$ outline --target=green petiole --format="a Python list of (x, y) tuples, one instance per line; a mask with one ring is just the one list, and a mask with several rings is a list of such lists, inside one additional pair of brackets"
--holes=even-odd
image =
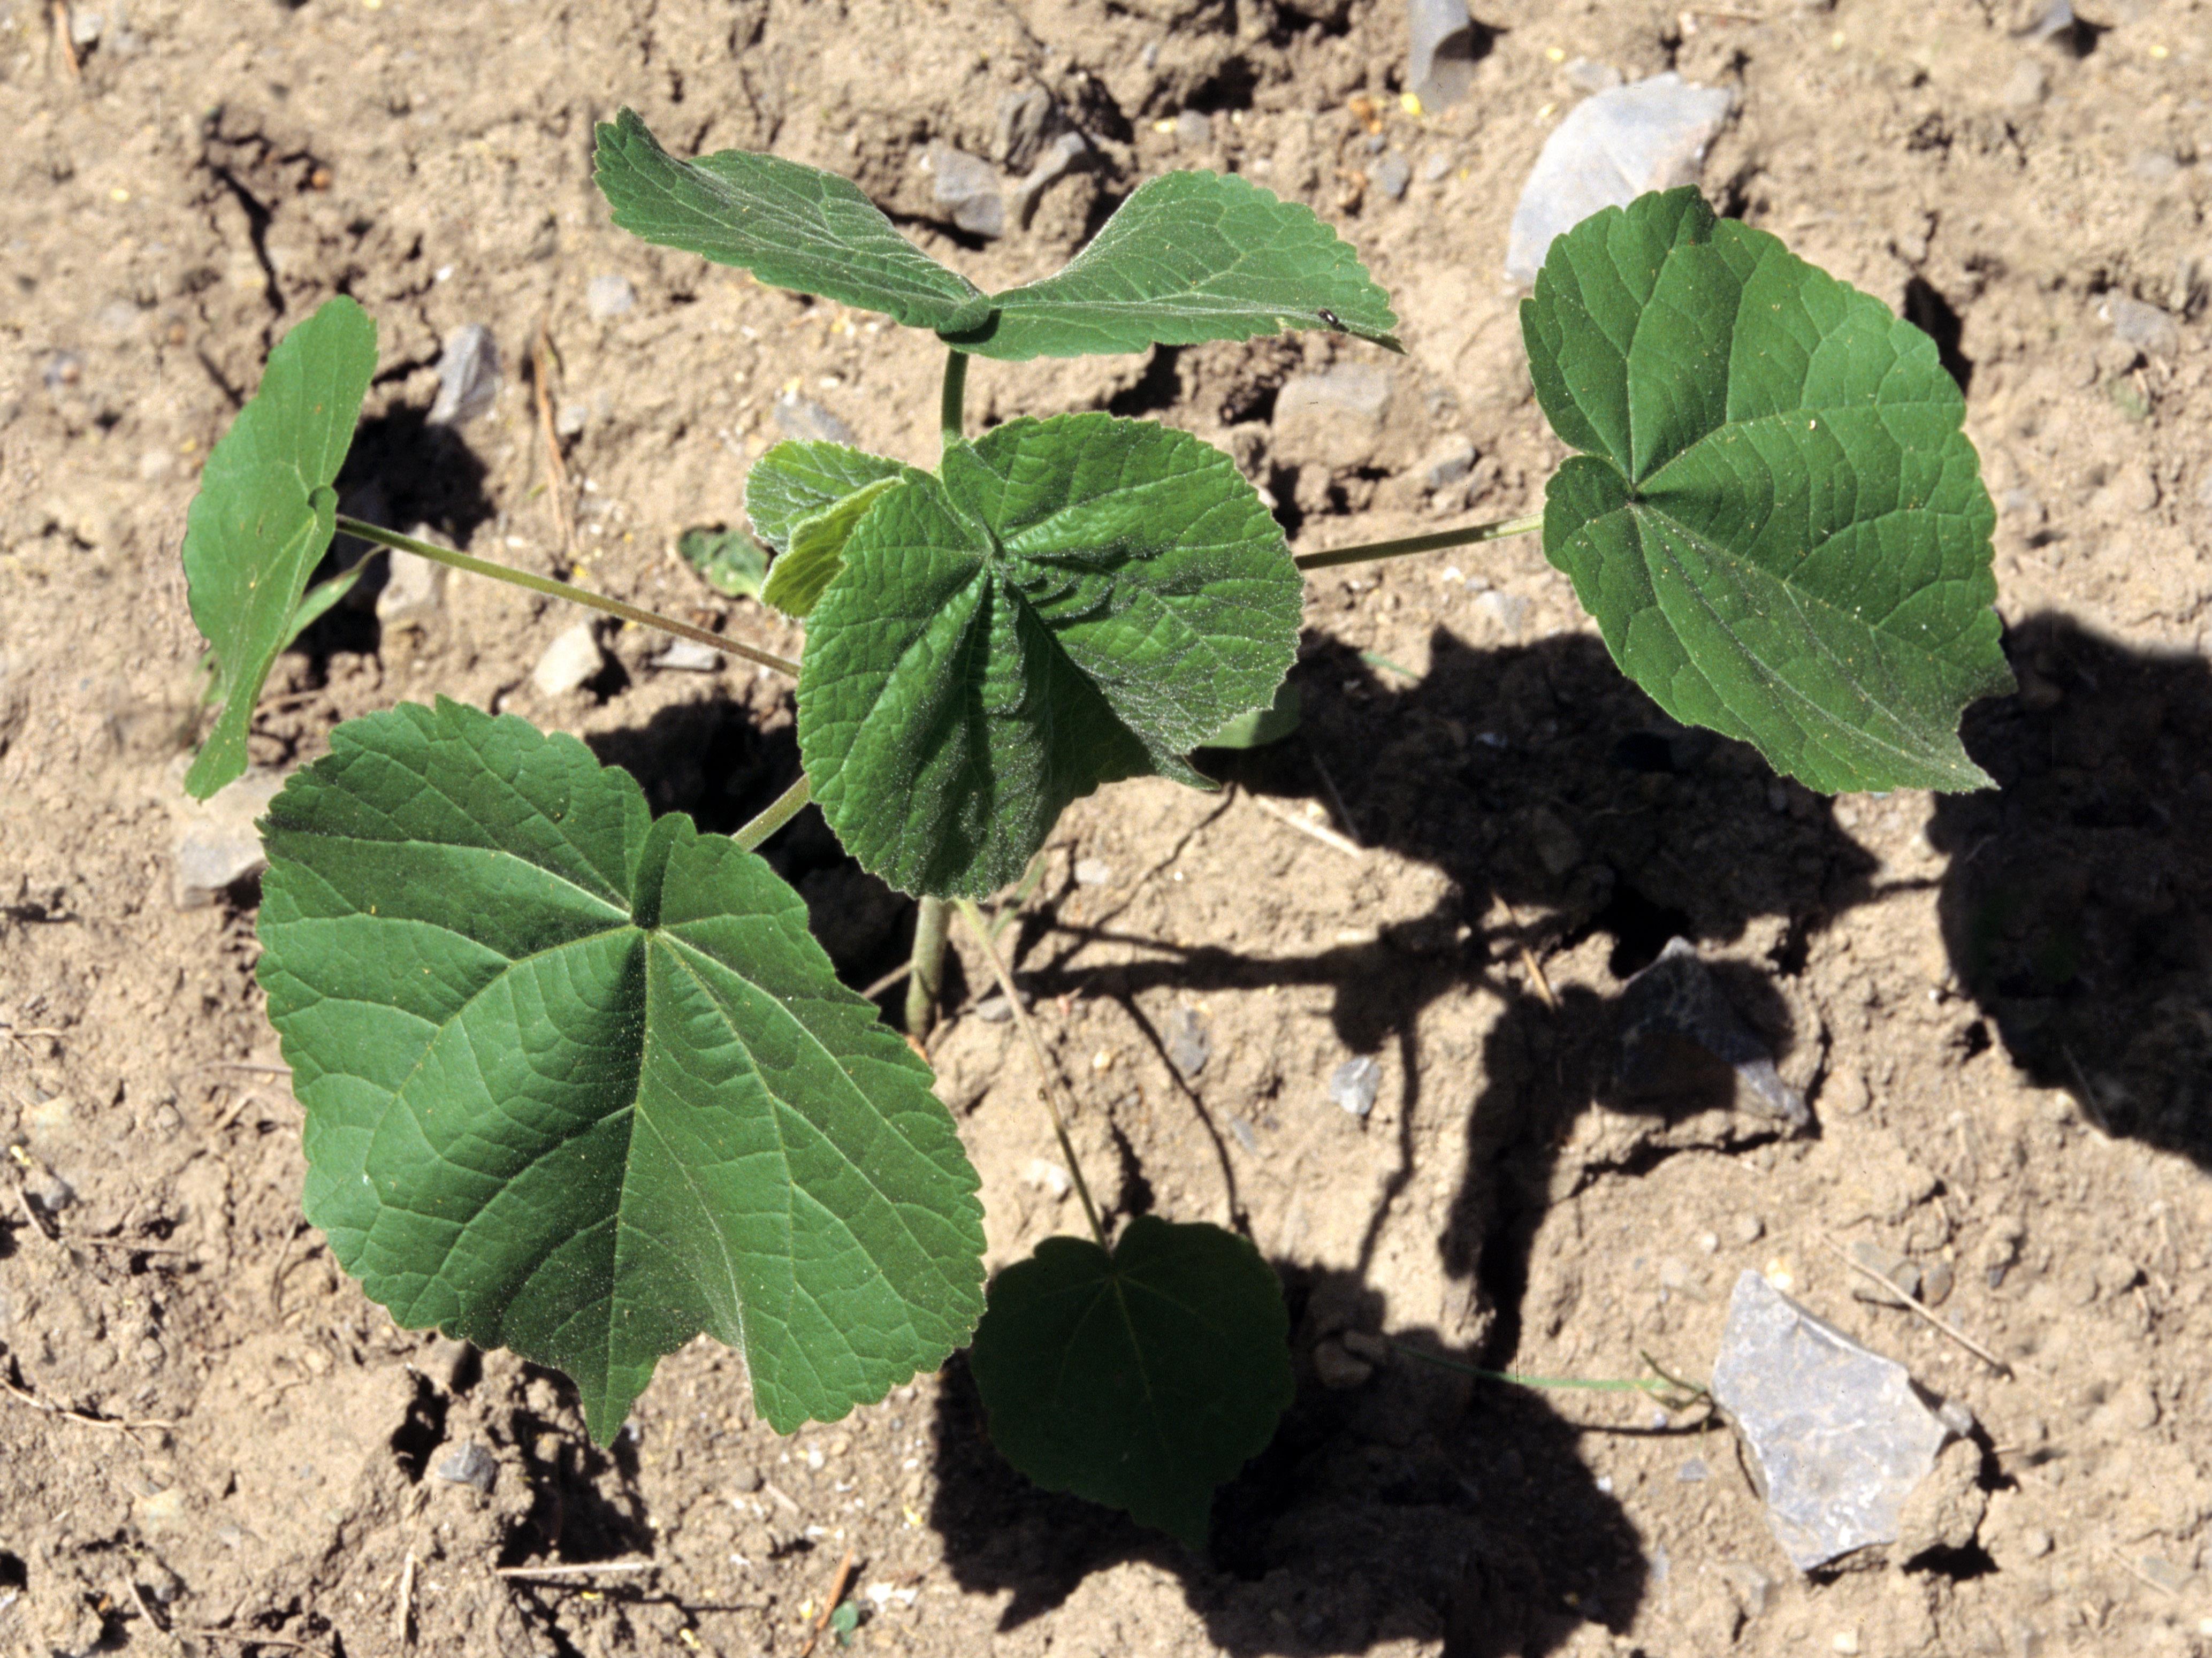
[(368, 543), (414, 554), (466, 573), (484, 576), (605, 612), (627, 621), (698, 642), (796, 677), (799, 663), (681, 621), (557, 580), (471, 556), (341, 514), (336, 518), (336, 531)]
[(1544, 521), (1541, 513), (1507, 520), (1387, 541), (1364, 544), (1297, 556), (1292, 562), (1304, 571), (1415, 555), (1462, 546), (1540, 531)]

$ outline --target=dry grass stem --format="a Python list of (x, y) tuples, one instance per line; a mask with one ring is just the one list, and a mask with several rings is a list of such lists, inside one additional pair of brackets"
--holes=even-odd
[(1823, 1235), (1819, 1241), (1848, 1266), (1877, 1283), (1942, 1333), (1952, 1339), (2008, 1379), (2014, 1378), (2014, 1369), (1993, 1351), (1941, 1317), (1929, 1306), (1885, 1274), (1854, 1258), (1832, 1239)]

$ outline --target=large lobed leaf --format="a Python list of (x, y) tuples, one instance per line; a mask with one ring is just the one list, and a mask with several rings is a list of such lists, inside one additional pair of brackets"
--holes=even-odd
[(595, 178), (617, 225), (646, 240), (699, 254), (715, 262), (750, 270), (763, 282), (883, 313), (908, 325), (939, 329), (974, 326), (988, 314), (989, 302), (979, 289), (908, 242), (857, 186), (838, 175), (767, 155), (725, 150), (685, 162), (665, 152), (633, 110), (596, 129)]
[(211, 646), (224, 705), (185, 783), (191, 794), (204, 799), (246, 770), (248, 733), (255, 702), (276, 658), (297, 632), (306, 582), (335, 536), (336, 495), (332, 486), (346, 456), (377, 357), (376, 326), (353, 299), (331, 298), (285, 337), (270, 355), (260, 386), (210, 454), (188, 515), (182, 554), (192, 618)]
[(1150, 346), (1240, 339), (1297, 327), (1340, 330), (1397, 350), (1395, 315), (1356, 254), (1328, 225), (1302, 203), (1285, 202), (1241, 177), (1184, 170), (1148, 180), (1125, 201), (1089, 246), (1055, 276), (995, 295), (995, 316), (970, 333), (947, 332), (953, 343), (978, 355), (1012, 360), (1140, 351)]
[(890, 489), (860, 519), (843, 549), (842, 567), (814, 607), (802, 661), (798, 736), (815, 800), (846, 847), (866, 867), (903, 890), (978, 896), (1019, 877), (1064, 806), (1105, 781), (1154, 773), (1206, 787), (1182, 756), (1243, 713), (1267, 707), (1294, 656), (1304, 587), (1273, 518), (1226, 456), (1191, 435), (1150, 422), (1083, 415), (1008, 422), (975, 442), (948, 445), (941, 477), (921, 476)]
[(994, 1443), (1012, 1465), (1040, 1485), (1121, 1509), (1198, 1548), (1206, 1543), (1213, 1491), (1266, 1446), (1294, 1394), (1285, 1307), (1273, 1272), (1249, 1242), (1212, 1224), (1170, 1223), (1146, 1215), (1133, 1220), (1109, 1254), (1091, 1241), (1055, 1236), (994, 1279), (969, 1357)]
[(433, 1326), (563, 1369), (575, 1380), (593, 1437), (611, 1439), (660, 1356), (703, 1331), (744, 1351), (759, 1413), (781, 1432), (874, 1399), (963, 1343), (980, 1312), (981, 1231), (975, 1179), (925, 1066), (842, 985), (807, 930), (805, 902), (757, 857), (675, 813), (653, 822), (638, 784), (571, 739), (443, 701), (348, 721), (333, 732), (331, 755), (291, 779), (269, 811), (258, 974), (307, 1115), (307, 1212), (340, 1262), (403, 1326)]
[(645, 239), (751, 270), (762, 281), (885, 313), (903, 324), (936, 330), (960, 350), (1006, 360), (1141, 351), (1151, 346), (1245, 338), (1295, 327), (1338, 330), (1397, 349), (1395, 314), (1353, 251), (1315, 213), (1239, 178), (1201, 171), (1178, 172), (1146, 181), (1123, 203), (1087, 249), (1055, 276), (989, 297), (908, 242), (848, 179), (773, 156), (726, 150), (684, 161), (666, 154), (633, 111), (598, 129), (597, 178), (618, 225)]
[(1990, 540), (1995, 515), (1962, 423), (1965, 403), (1928, 337), (1867, 296), (1795, 257), (1772, 235), (1715, 216), (1694, 190), (1684, 188), (1599, 213), (1555, 240), (1522, 315), (1537, 395), (1556, 432), (1580, 451), (1550, 481), (1543, 529), (1547, 556), (1570, 576), (1620, 665), (1672, 715), (1753, 743), (1775, 767), (1819, 789), (1974, 788), (1990, 782), (1957, 740), (1962, 708), (2011, 683), (1999, 647)]

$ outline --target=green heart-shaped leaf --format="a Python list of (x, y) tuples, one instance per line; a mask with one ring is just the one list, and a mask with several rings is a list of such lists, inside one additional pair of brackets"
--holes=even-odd
[(1774, 236), (1714, 216), (1695, 191), (1685, 188), (1600, 212), (1554, 241), (1522, 316), (1537, 395), (1556, 432), (1585, 454), (1563, 465), (1548, 488), (1543, 535), (1547, 556), (1570, 576), (1620, 665), (1671, 715), (1753, 743), (1773, 766), (1820, 790), (1969, 789), (1990, 783), (1956, 737), (1963, 707), (2012, 683), (1999, 645), (1990, 539), (1995, 514), (1962, 422), (1965, 402), (1927, 336), (1881, 304), (1792, 255)]
[(182, 553), (192, 619), (210, 644), (226, 701), (185, 782), (188, 792), (203, 800), (244, 773), (248, 762), (246, 740), (255, 702), (276, 656), (291, 640), (308, 578), (335, 536), (336, 495), (332, 487), (349, 449), (377, 356), (376, 326), (355, 301), (342, 295), (327, 301), (279, 342), (268, 360), (260, 387), (210, 454), (188, 515)]
[(732, 598), (761, 597), (766, 580), (769, 559), (750, 535), (742, 530), (716, 525), (690, 527), (680, 533), (677, 546), (678, 556), (717, 592)]
[(1001, 360), (1133, 352), (1152, 346), (1238, 339), (1296, 328), (1340, 330), (1397, 350), (1395, 315), (1352, 249), (1306, 205), (1284, 201), (1241, 177), (1184, 170), (1150, 179), (1133, 192), (1080, 254), (1056, 275), (994, 296), (995, 316), (968, 331), (945, 331), (959, 349)]
[(1295, 1392), (1285, 1305), (1275, 1274), (1249, 1242), (1212, 1224), (1170, 1223), (1146, 1215), (1132, 1220), (1110, 1256), (1091, 1241), (1054, 1236), (995, 1278), (970, 1351), (970, 1366), (988, 1417), (989, 1437), (1009, 1462), (1039, 1485), (1109, 1505), (1200, 1548), (1205, 1544), (1214, 1490), (1267, 1445)]
[(798, 734), (814, 799), (848, 849), (867, 868), (902, 890), (939, 896), (981, 896), (1018, 878), (1065, 805), (1110, 780), (1153, 773), (1209, 787), (1182, 757), (1243, 712), (1267, 707), (1294, 656), (1304, 587), (1275, 520), (1226, 456), (1189, 434), (1152, 423), (1081, 415), (1008, 422), (972, 444), (949, 445), (941, 476), (908, 480), (872, 505), (845, 544), (842, 568), (814, 608), (801, 667)]
[(571, 739), (443, 701), (355, 720), (336, 728), (331, 756), (291, 779), (268, 814), (258, 974), (307, 1115), (307, 1212), (340, 1262), (404, 1327), (433, 1326), (563, 1369), (576, 1381), (592, 1436), (609, 1441), (662, 1355), (702, 1331), (744, 1351), (759, 1413), (781, 1432), (877, 1398), (963, 1342), (980, 1311), (981, 1233), (975, 1176), (925, 1066), (836, 977), (806, 928), (805, 903), (756, 855), (673, 813), (653, 823), (639, 785)]
[(908, 242), (854, 184), (836, 174), (770, 155), (726, 150), (684, 161), (668, 155), (632, 110), (596, 129), (595, 178), (617, 225), (646, 240), (694, 252), (715, 262), (750, 270), (762, 282), (887, 314), (902, 324), (932, 329), (972, 327), (988, 316), (990, 302), (980, 289)]

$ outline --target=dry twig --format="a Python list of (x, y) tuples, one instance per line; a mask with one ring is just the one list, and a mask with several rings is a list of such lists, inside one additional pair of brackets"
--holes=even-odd
[(495, 1568), (495, 1575), (508, 1579), (548, 1579), (579, 1576), (605, 1573), (625, 1573), (659, 1570), (660, 1563), (650, 1560), (620, 1560), (534, 1567)]
[(1929, 1306), (1885, 1274), (1856, 1259), (1832, 1239), (1822, 1235), (1819, 1241), (1848, 1266), (1875, 1281), (1936, 1327), (2008, 1379), (2014, 1377), (2013, 1368), (1983, 1345), (1941, 1317)]
[(121, 1432), (136, 1440), (137, 1430), (173, 1430), (175, 1424), (168, 1419), (106, 1418), (56, 1405), (0, 1377), (0, 1393), (24, 1406), (86, 1425)]
[(406, 1553), (398, 1587), (398, 1595), (393, 1625), (393, 1640), (402, 1647), (411, 1646), (413, 1637), (412, 1604), (417, 1558), (411, 1547)]
[(62, 61), (69, 78), (73, 82), (81, 78), (82, 68), (72, 35), (72, 21), (68, 0), (52, 0), (50, 14), (54, 39), (58, 47)]
[(800, 1649), (798, 1658), (811, 1658), (821, 1635), (827, 1628), (836, 1608), (843, 1600), (855, 1572), (856, 1557), (854, 1552), (848, 1549), (839, 1564), (828, 1595), (805, 1644)]
[(576, 540), (567, 471), (559, 440), (550, 390), (554, 356), (547, 323), (542, 319), (532, 349), (534, 397), (548, 462), (548, 489), (560, 537), (563, 565), (573, 568), (575, 562)]
[(1261, 796), (1247, 790), (1244, 797), (1266, 814), (1357, 861), (1364, 860), (1365, 852), (1359, 845), (1335, 830), (1303, 819)]

